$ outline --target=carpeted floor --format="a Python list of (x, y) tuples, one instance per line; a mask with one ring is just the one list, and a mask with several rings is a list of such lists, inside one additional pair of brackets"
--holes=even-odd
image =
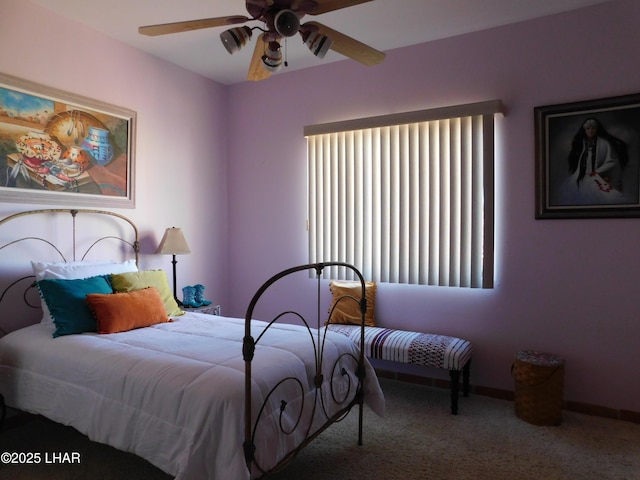
[[(358, 480), (376, 478), (387, 480), (435, 479), (512, 480), (640, 480), (640, 425), (564, 411), (562, 425), (555, 427), (533, 426), (515, 417), (512, 402), (477, 396), (462, 398), (458, 416), (450, 415), (448, 391), (383, 379), (382, 384), (387, 400), (387, 415), (381, 419), (367, 409), (365, 413), (364, 446), (357, 446), (357, 416), (355, 411), (339, 424), (332, 426), (315, 440), (284, 470), (270, 477), (274, 480)], [(168, 480), (172, 478), (139, 458), (90, 441), (71, 428), (55, 424), (39, 417), (32, 417), (26, 422), (15, 416), (0, 434), (0, 452), (74, 452), (80, 452), (80, 464), (0, 465), (0, 478), (7, 480), (67, 480), (71, 479), (112, 480)]]

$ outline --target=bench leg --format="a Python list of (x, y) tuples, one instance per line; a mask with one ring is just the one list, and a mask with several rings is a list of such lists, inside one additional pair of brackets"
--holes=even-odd
[[(450, 370), (450, 381), (451, 403), (451, 411), (454, 416), (458, 413), (458, 402), (459, 392), (460, 370)], [(469, 360), (462, 369), (463, 385), (463, 395), (468, 398), (469, 395), (470, 366), (471, 361)]]
[(460, 370), (449, 370), (450, 378), (450, 382), (451, 404), (451, 413), (456, 416), (458, 412), (458, 394), (459, 390)]
[(470, 381), (470, 368), (471, 360), (469, 360), (464, 366), (462, 371), (463, 379), (463, 394), (465, 397), (469, 397)]

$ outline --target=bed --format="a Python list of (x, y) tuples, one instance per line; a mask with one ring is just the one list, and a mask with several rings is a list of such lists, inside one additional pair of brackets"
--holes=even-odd
[[(72, 426), (91, 439), (140, 456), (177, 479), (253, 479), (282, 468), (317, 435), (355, 408), (359, 416), (357, 442), (362, 445), (364, 403), (381, 416), (384, 412), (384, 395), (360, 345), (324, 327), (332, 319), (321, 311), (320, 278), (325, 266), (336, 265), (352, 270), (362, 285), (360, 298), (346, 297), (344, 301), (358, 301), (362, 314), (362, 329), (366, 307), (363, 276), (351, 265), (330, 263), (297, 266), (275, 274), (257, 290), (242, 319), (173, 310), (165, 272), (139, 269), (139, 242), (137, 228), (130, 219), (110, 211), (50, 209), (24, 212), (0, 220), (0, 255), (7, 257), (0, 278), (5, 285), (0, 301), (4, 314), (0, 326), (0, 392), (8, 406)], [(317, 318), (310, 320), (287, 307), (271, 319), (254, 319), (254, 313), (267, 292), (283, 279), (302, 274), (305, 281), (317, 282)], [(12, 327), (23, 316), (21, 303), (32, 311), (44, 309), (29, 326)], [(55, 258), (35, 261), (34, 243), (55, 254)], [(15, 231), (25, 232), (24, 222), (35, 219), (37, 233), (15, 236)], [(87, 305), (95, 323), (77, 325)], [(86, 216), (88, 229), (98, 238), (89, 240), (78, 219)], [(116, 234), (105, 233), (98, 219), (106, 218), (107, 228), (115, 228)], [(133, 258), (114, 260), (105, 250)], [(25, 254), (31, 269), (21, 267), (20, 256)], [(70, 255), (56, 244), (60, 240), (71, 249)], [(104, 278), (112, 291), (102, 289)], [(150, 284), (135, 283), (141, 277)]]

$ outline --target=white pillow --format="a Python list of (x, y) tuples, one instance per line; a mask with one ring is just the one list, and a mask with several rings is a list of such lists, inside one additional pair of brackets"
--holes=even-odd
[[(31, 262), (36, 281), (44, 279), (67, 279), (71, 280), (87, 278), (100, 275), (134, 272), (139, 271), (134, 258), (123, 262), (109, 261), (83, 261), (61, 262)], [(42, 323), (48, 324), (53, 324), (53, 319), (51, 316), (45, 301), (41, 298), (41, 305), (43, 312)]]
[(47, 278), (68, 279), (80, 279), (100, 275), (104, 275), (114, 273), (121, 273), (134, 272), (138, 270), (134, 258), (124, 262), (108, 261), (83, 261), (61, 262), (31, 262), (36, 281)]

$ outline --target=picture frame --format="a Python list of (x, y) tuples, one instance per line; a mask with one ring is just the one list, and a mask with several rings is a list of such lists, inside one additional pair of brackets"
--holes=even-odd
[(131, 110), (0, 73), (0, 202), (99, 207), (135, 208), (135, 148), (136, 112)]
[(536, 219), (605, 218), (640, 217), (640, 93), (585, 101), (534, 107), (536, 162)]

